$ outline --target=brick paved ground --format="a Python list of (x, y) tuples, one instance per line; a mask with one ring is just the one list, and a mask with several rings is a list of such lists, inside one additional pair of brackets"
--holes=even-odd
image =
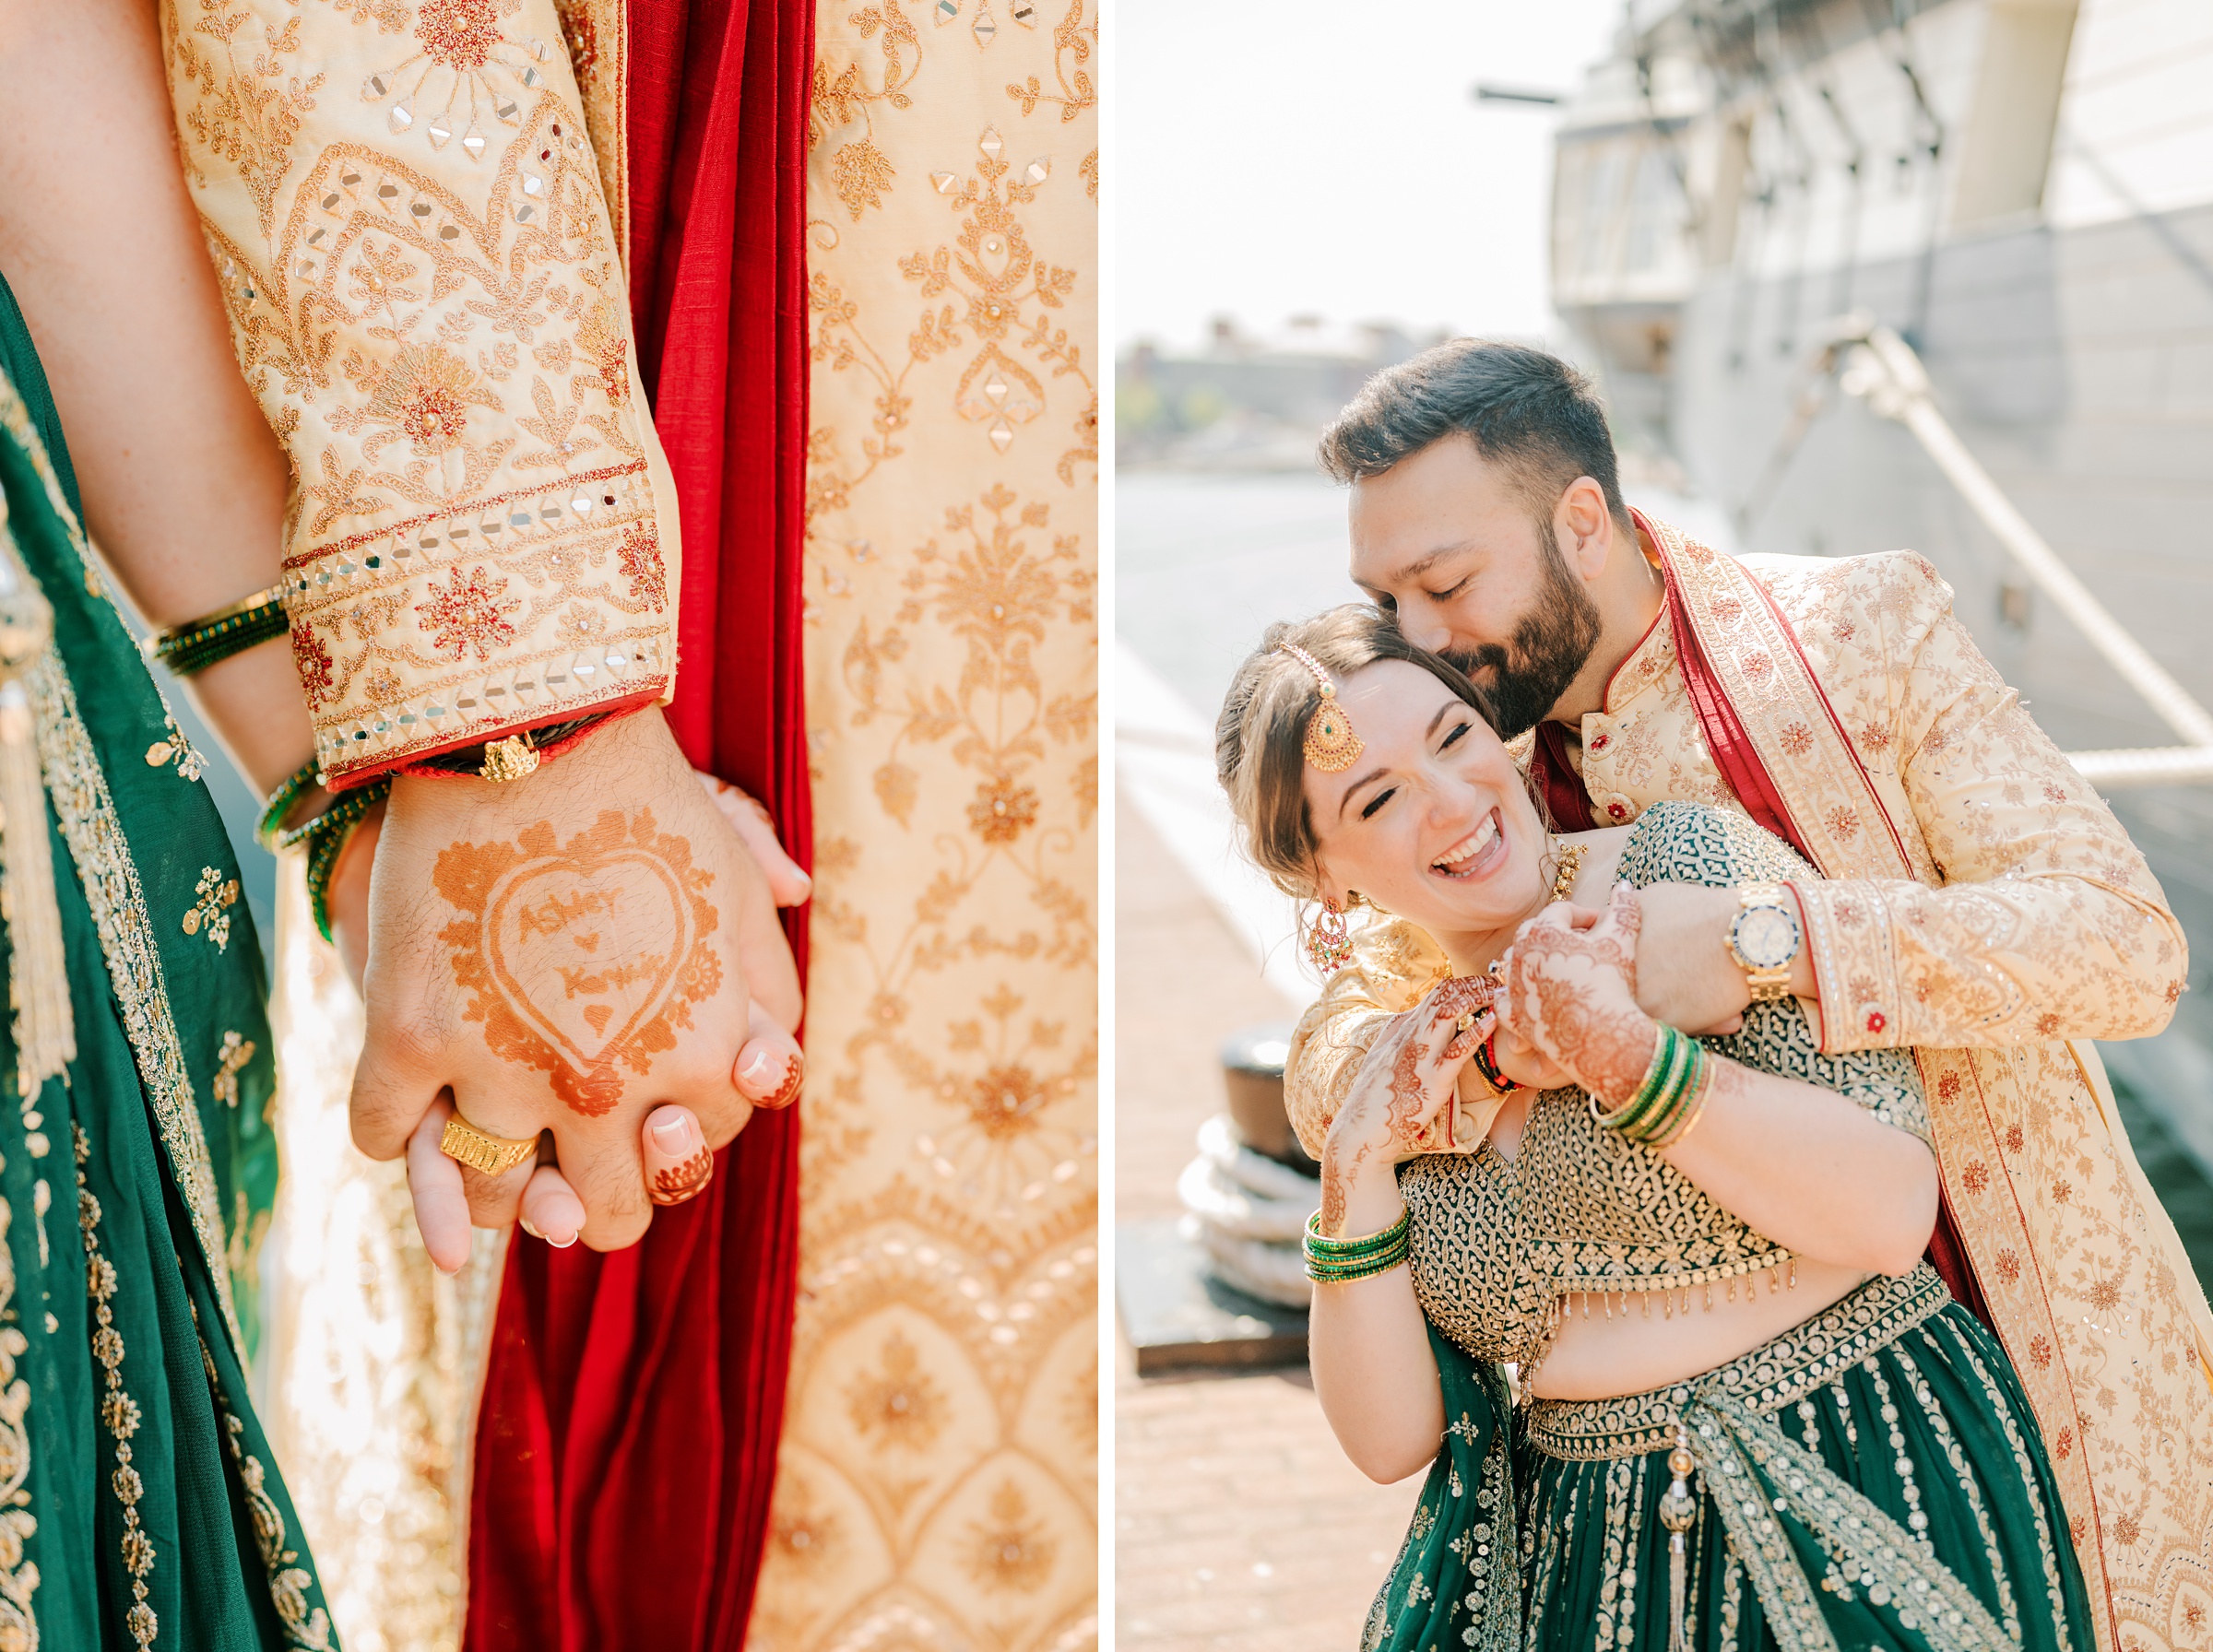
[[(1350, 1467), (1329, 1433), (1304, 1371), (1222, 1377), (1138, 1380), (1126, 1344), (1118, 1344), (1116, 1404), (1118, 1644), (1137, 1652), (1353, 1652), (1364, 1615), (1410, 1517), (1419, 1480), (1378, 1488)], [(1117, 1221), (1151, 1219), (1175, 1212), (1174, 1176), (1189, 1159), (1197, 1124), (1222, 1105), (1216, 1047), (1237, 1027), (1292, 1013), (1140, 818), (1125, 808), (1118, 818)]]

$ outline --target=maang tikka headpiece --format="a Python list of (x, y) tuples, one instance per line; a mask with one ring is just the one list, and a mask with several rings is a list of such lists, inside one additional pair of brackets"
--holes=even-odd
[(1281, 642), (1276, 646), (1300, 662), (1316, 678), (1322, 701), (1309, 719), (1305, 732), (1303, 747), (1307, 761), (1322, 773), (1336, 773), (1353, 765), (1365, 748), (1336, 699), (1336, 687), (1322, 666), (1302, 647)]

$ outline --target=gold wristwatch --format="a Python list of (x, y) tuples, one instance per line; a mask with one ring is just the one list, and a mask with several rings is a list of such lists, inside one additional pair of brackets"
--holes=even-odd
[(1803, 944), (1802, 930), (1786, 887), (1777, 882), (1754, 882), (1740, 886), (1740, 909), (1729, 928), (1726, 944), (1733, 959), (1745, 973), (1752, 1004), (1775, 1003), (1789, 996), (1792, 967)]

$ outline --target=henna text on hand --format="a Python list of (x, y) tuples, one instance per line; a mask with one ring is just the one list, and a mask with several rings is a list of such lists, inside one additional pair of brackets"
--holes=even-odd
[(553, 1092), (577, 1114), (598, 1117), (617, 1105), (624, 1088), (618, 1066), (644, 1076), (656, 1054), (675, 1048), (675, 1030), (692, 1025), (692, 1005), (720, 988), (722, 962), (705, 938), (718, 926), (717, 909), (703, 896), (715, 874), (694, 866), (689, 840), (658, 831), (650, 810), (608, 810), (588, 829), (559, 845), (550, 820), (527, 828), (515, 843), (455, 843), (439, 855), (432, 878), (438, 892), (463, 915), (442, 930), (458, 985), (473, 995), (465, 1018), (484, 1022), (486, 1045), (500, 1057), (550, 1073)]

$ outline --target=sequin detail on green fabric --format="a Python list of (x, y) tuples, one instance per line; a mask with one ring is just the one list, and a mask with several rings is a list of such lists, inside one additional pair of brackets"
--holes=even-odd
[[(0, 1645), (16, 1645), (25, 1652), (36, 1652), (41, 1641), (32, 1600), (40, 1580), (37, 1566), (26, 1564), (25, 1547), (38, 1528), (27, 1488), (32, 1462), (28, 1416), (30, 1400), (30, 1386), (18, 1377), (17, 1360), (28, 1351), (28, 1339), (16, 1323), (0, 1324)], [(13, 1317), (17, 1280), (8, 1235), (14, 1214), (7, 1200), (0, 1198), (0, 1309)]]
[[(304, 1556), (290, 1545), (289, 1527), (284, 1513), (267, 1492), (267, 1472), (259, 1458), (244, 1448), (245, 1422), (228, 1407), (215, 1360), (202, 1335), (200, 1348), (204, 1369), (251, 1516), (255, 1541), (267, 1578), (271, 1603), (284, 1629), (287, 1646), (301, 1652), (337, 1652), (326, 1610), (312, 1601), (309, 1592), (319, 1588)], [(196, 1307), (194, 1312), (195, 1330), (198, 1325)]]
[[(78, 711), (75, 692), (56, 650), (49, 652), (26, 677), (48, 791), (92, 913), (139, 1074), (152, 1104), (231, 1335), (243, 1357), (248, 1346), (231, 1292), (226, 1240), (211, 1157), (179, 1040), (144, 894), (98, 756)], [(29, 454), (42, 481), (51, 505), (86, 566), (91, 565), (79, 526), (20, 395), (0, 372), (0, 425)]]
[(103, 1211), (89, 1188), (84, 1168), (90, 1155), (89, 1143), (81, 1127), (72, 1125), (79, 1200), (79, 1221), (87, 1258), (87, 1291), (95, 1311), (92, 1353), (104, 1371), (104, 1390), (96, 1409), (110, 1437), (115, 1465), (107, 1483), (120, 1508), (123, 1525), (122, 1555), (132, 1582), (134, 1604), (125, 1615), (125, 1628), (141, 1649), (156, 1644), (160, 1620), (148, 1601), (150, 1575), (158, 1559), (154, 1541), (142, 1524), (137, 1506), (144, 1493), (143, 1481), (134, 1465), (134, 1440), (142, 1421), (142, 1410), (124, 1386), (121, 1372), (126, 1352), (111, 1304), (121, 1286), (115, 1268), (101, 1252), (98, 1233)]

